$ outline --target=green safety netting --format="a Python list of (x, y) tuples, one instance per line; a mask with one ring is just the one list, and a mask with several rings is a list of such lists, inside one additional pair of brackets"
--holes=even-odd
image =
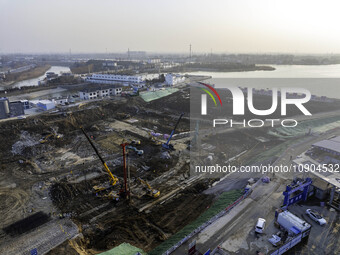
[(140, 249), (136, 247), (131, 245), (128, 243), (123, 243), (118, 246), (110, 250), (99, 254), (100, 255), (134, 255), (138, 253), (138, 252), (143, 255), (147, 254)]
[(165, 88), (160, 90), (144, 92), (140, 93), (140, 95), (144, 101), (148, 102), (164, 97), (172, 94), (178, 91), (178, 89), (176, 88)]

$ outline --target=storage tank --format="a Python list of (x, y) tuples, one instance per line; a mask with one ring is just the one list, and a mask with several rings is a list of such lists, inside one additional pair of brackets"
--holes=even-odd
[(6, 118), (8, 117), (10, 112), (9, 107), (9, 103), (7, 98), (0, 98), (0, 119)]
[(280, 225), (281, 226), (289, 232), (293, 232), (293, 233), (297, 234), (296, 232), (297, 230), (301, 232), (303, 232), (307, 230), (311, 227), (311, 225), (298, 217), (287, 210), (278, 214), (277, 221)]

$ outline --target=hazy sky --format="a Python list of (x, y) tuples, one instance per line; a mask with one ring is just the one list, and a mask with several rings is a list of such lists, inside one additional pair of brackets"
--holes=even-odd
[(243, 53), (287, 52), (292, 53), (340, 53), (340, 1), (285, 0), (281, 1), (267, 0), (111, 0), (0, 0), (0, 53), (17, 52), (68, 52), (70, 48), (75, 52), (113, 52), (126, 52), (128, 47), (132, 50), (143, 50), (153, 52), (188, 52), (190, 42), (194, 52), (210, 52)]

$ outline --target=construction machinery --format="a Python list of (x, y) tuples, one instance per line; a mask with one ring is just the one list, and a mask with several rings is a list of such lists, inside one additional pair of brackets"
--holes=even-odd
[(159, 197), (160, 195), (160, 191), (152, 188), (147, 181), (145, 181), (140, 178), (138, 178), (139, 181), (147, 187), (148, 196), (155, 198)]
[(174, 128), (171, 133), (167, 141), (167, 142), (162, 144), (162, 147), (167, 150), (174, 150), (174, 148), (172, 144), (170, 144), (170, 142), (180, 121), (184, 114), (185, 113), (181, 113), (181, 114), (174, 127)]
[(117, 177), (113, 175), (106, 163), (99, 153), (98, 149), (95, 146), (91, 140), (91, 139), (87, 134), (83, 128), (81, 128), (82, 131), (89, 142), (96, 153), (98, 157), (102, 163), (104, 167), (104, 168), (109, 175), (110, 183), (109, 185), (99, 185), (93, 186), (94, 192), (95, 192), (97, 196), (99, 196), (115, 200), (119, 200), (119, 195), (117, 192), (113, 191), (112, 190), (109, 194), (101, 195), (101, 192), (105, 191), (115, 186), (118, 181), (119, 181)]
[(132, 140), (130, 143), (130, 145), (140, 145), (141, 143), (141, 141), (139, 140)]
[(157, 145), (161, 145), (162, 143), (159, 139), (159, 138), (161, 135), (160, 133), (150, 132), (148, 132), (150, 137), (150, 141), (151, 140)]
[(53, 131), (45, 136), (45, 137), (39, 140), (42, 144), (47, 142), (48, 141), (52, 140), (54, 137), (54, 139), (58, 139), (61, 138), (62, 135), (61, 135), (56, 132), (57, 131), (53, 129)]
[[(130, 181), (128, 186), (127, 179), (127, 170), (126, 153), (126, 145), (127, 147), (128, 143), (123, 143), (121, 144), (123, 156), (123, 161), (124, 179), (124, 188), (122, 188), (120, 192), (121, 196), (122, 196), (127, 199), (130, 199), (130, 189), (129, 191), (130, 185)], [(129, 176), (129, 181), (130, 179), (130, 174)]]
[(134, 151), (138, 156), (142, 156), (144, 153), (144, 151), (142, 150), (140, 150), (133, 146), (129, 145), (127, 145), (126, 148)]

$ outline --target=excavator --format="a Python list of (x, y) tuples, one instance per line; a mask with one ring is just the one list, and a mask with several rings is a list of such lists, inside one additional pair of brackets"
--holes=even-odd
[(101, 195), (100, 194), (104, 191), (115, 186), (118, 181), (119, 181), (117, 177), (113, 175), (106, 163), (99, 153), (98, 149), (95, 146), (83, 128), (81, 128), (82, 131), (92, 147), (96, 153), (98, 157), (102, 163), (104, 167), (104, 168), (109, 175), (110, 183), (110, 185), (99, 185), (93, 186), (94, 193), (98, 196), (114, 200), (118, 201), (120, 196), (119, 195), (117, 192), (113, 191), (112, 190), (109, 194)]
[(46, 141), (52, 140), (52, 138), (58, 139), (61, 138), (61, 135), (56, 132), (53, 130), (53, 132), (49, 134), (47, 134), (44, 138), (40, 139), (40, 143), (42, 144), (48, 142)]
[(140, 178), (138, 178), (139, 181), (147, 187), (148, 195), (149, 196), (155, 198), (159, 197), (160, 195), (160, 191), (152, 188), (147, 181), (145, 181)]

